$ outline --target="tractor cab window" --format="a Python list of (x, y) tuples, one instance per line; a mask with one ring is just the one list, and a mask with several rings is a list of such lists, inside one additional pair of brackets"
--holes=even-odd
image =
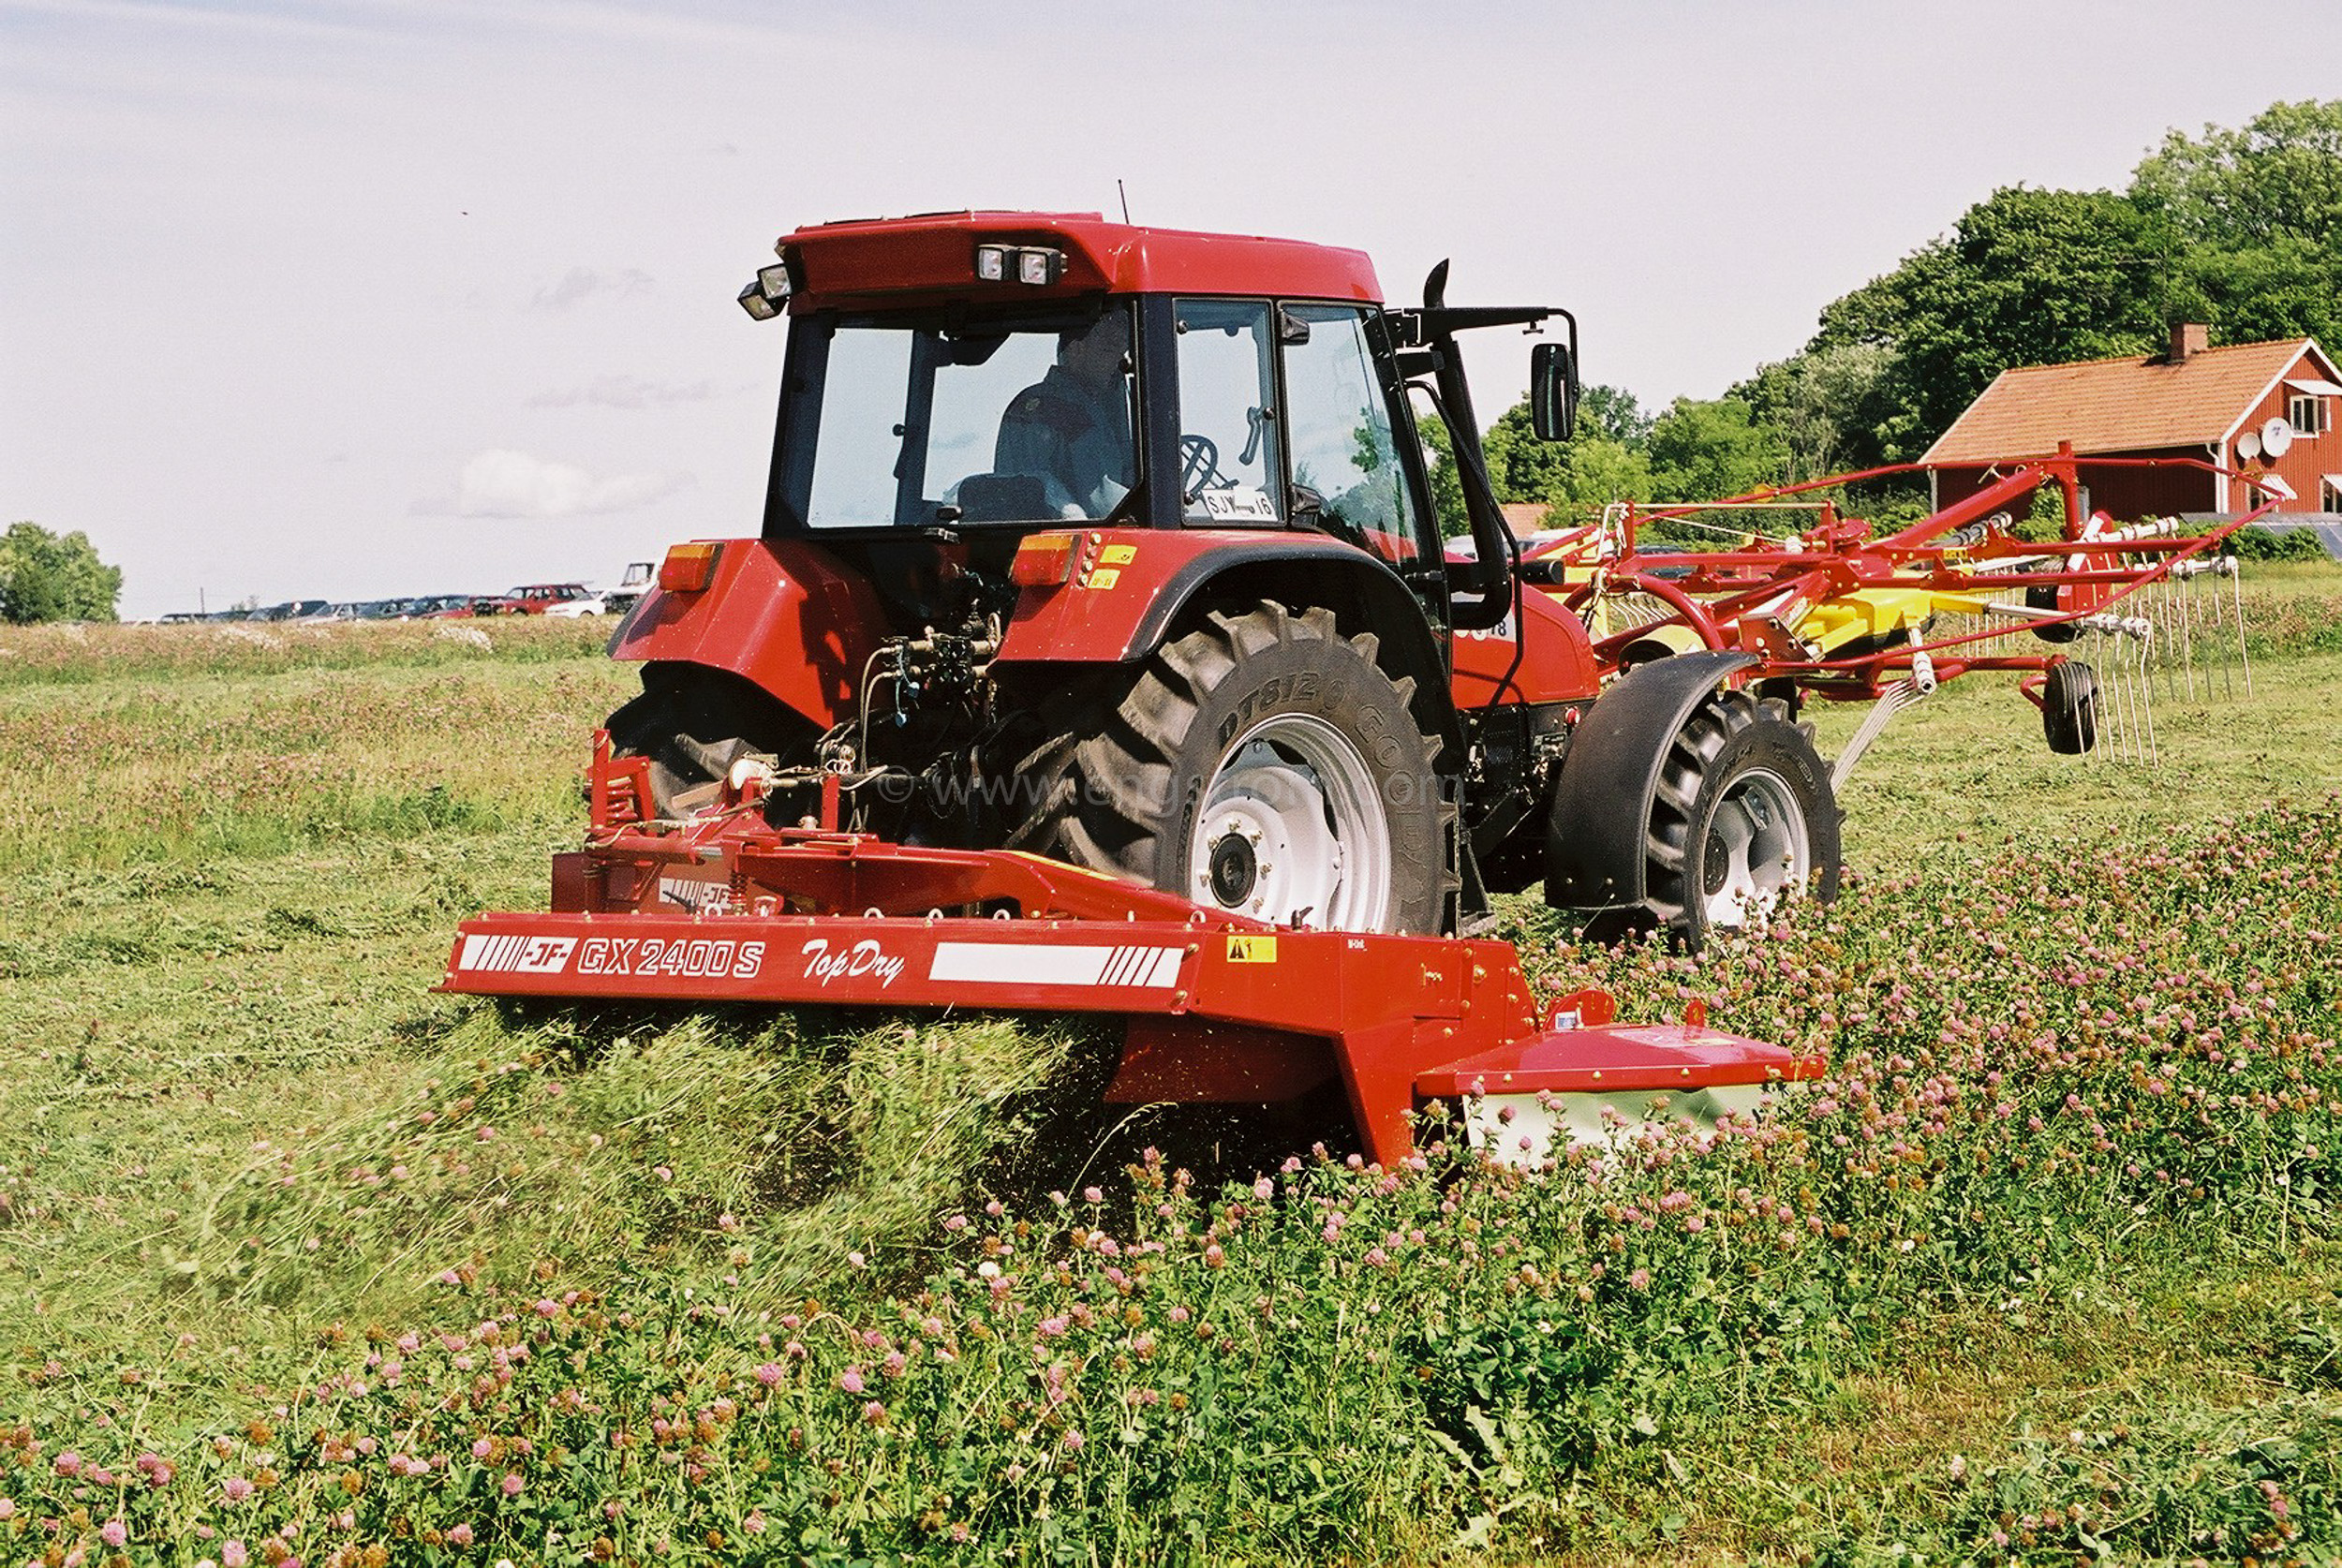
[(1062, 518), (1100, 518), (1109, 514), (1135, 484), (1135, 448), (1131, 380), (1131, 323), (1127, 312), (1114, 311), (1082, 326), (1059, 333), (1054, 361), (1037, 380), (1015, 393), (1001, 415), (989, 479), (1038, 481), (1048, 514)]
[(934, 319), (896, 317), (808, 318), (796, 325), (783, 407), (776, 513), (784, 523), (817, 530), (1108, 519), (1138, 484), (1130, 311), (1118, 308), (1004, 316), (964, 312)]
[(1363, 314), (1352, 306), (1292, 304), (1282, 309), (1286, 395), (1284, 426), (1292, 455), (1291, 514), (1366, 548), (1400, 569), (1417, 561), (1425, 553), (1426, 538), (1398, 451), (1390, 393), (1377, 375)]
[(1180, 407), (1179, 478), (1183, 517), (1202, 523), (1275, 523), (1284, 515), (1275, 495), (1282, 470), (1273, 387), (1274, 343), (1271, 308), (1266, 302), (1184, 300), (1177, 303), (1175, 318)]

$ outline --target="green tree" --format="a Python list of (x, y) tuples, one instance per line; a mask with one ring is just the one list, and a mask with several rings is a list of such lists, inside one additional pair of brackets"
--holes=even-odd
[(0, 620), (22, 624), (71, 620), (113, 622), (122, 582), (121, 570), (104, 564), (84, 533), (77, 531), (61, 537), (31, 522), (17, 522), (0, 536)]
[(2162, 343), (2176, 266), (2172, 231), (2121, 195), (2012, 187), (1969, 209), (1949, 236), (1920, 249), (1893, 271), (1827, 306), (1808, 353), (1864, 345), (1887, 351), (1877, 388), (1889, 409), (1875, 434), (1882, 460), (1913, 460), (2006, 367), (2143, 353)]
[(1778, 431), (1787, 453), (1786, 478), (1797, 482), (1879, 464), (1883, 448), (1881, 432), (1896, 412), (1886, 378), (1893, 357), (1890, 349), (1878, 343), (1850, 343), (1802, 351), (1785, 361), (1761, 365), (1754, 377), (1729, 390), (1727, 395), (1747, 401), (1755, 422)]
[(2190, 244), (2234, 249), (2271, 247), (2291, 239), (2329, 247), (2342, 231), (2342, 100), (2275, 103), (2239, 130), (2207, 126), (2200, 140), (2174, 131), (2134, 172), (2130, 197), (2143, 209), (2162, 215), (2175, 233)]
[(2200, 140), (2173, 131), (2134, 173), (2130, 199), (2185, 244), (2174, 312), (2210, 322), (2217, 342), (2245, 342), (2309, 335), (2330, 344), (2342, 336), (2342, 101), (2276, 103), (2238, 130), (2208, 126)]
[(1789, 458), (1788, 446), (1779, 432), (1756, 421), (1747, 400), (1730, 397), (1709, 401), (1680, 398), (1653, 423), (1648, 446), (1654, 493), (1661, 500), (1686, 501), (1714, 500), (1786, 481)]
[(1559, 525), (1596, 519), (1607, 505), (1623, 499), (1648, 500), (1653, 492), (1650, 464), (1643, 451), (1652, 423), (1629, 391), (1597, 384), (1582, 390), (1576, 433), (1567, 443), (1544, 442), (1535, 436), (1526, 398), (1508, 409), (1489, 431), (1485, 443), (1493, 486), (1501, 502), (1545, 504)]
[(1467, 538), (1472, 531), (1460, 477), (1447, 428), (1434, 410), (1417, 409), (1416, 420), (1435, 516), (1443, 538)]
[(1499, 500), (1505, 503), (1550, 503), (1564, 492), (1573, 443), (1543, 441), (1534, 432), (1528, 403), (1525, 398), (1505, 411), (1488, 431), (1483, 443), (1491, 483)]
[(1597, 384), (1582, 388), (1578, 408), (1579, 429), (1614, 441), (1633, 450), (1639, 450), (1647, 443), (1655, 417), (1644, 410), (1631, 391), (1610, 385)]
[(1606, 435), (1590, 433), (1578, 436), (1570, 445), (1569, 463), (1563, 485), (1549, 500), (1555, 523), (1563, 525), (1597, 520), (1608, 506), (1622, 500), (1650, 501), (1655, 491), (1650, 458), (1644, 450)]

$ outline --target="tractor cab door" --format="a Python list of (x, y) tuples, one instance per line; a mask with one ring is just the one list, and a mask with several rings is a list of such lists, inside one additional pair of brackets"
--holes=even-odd
[(1350, 541), (1381, 558), (1409, 585), (1435, 627), (1447, 619), (1447, 591), (1441, 544), (1412, 439), (1401, 439), (1403, 392), (1386, 359), (1373, 353), (1370, 314), (1356, 306), (1294, 303), (1279, 311), (1291, 478), (1288, 493), (1293, 517)]
[(1447, 624), (1447, 585), (1439, 538), (1398, 377), (1387, 354), (1377, 355), (1375, 313), (1352, 304), (1210, 299), (1177, 301), (1175, 318), (1180, 419), (1178, 457), (1183, 520), (1196, 525), (1279, 525), (1330, 534), (1382, 560), (1402, 580), (1435, 629)]

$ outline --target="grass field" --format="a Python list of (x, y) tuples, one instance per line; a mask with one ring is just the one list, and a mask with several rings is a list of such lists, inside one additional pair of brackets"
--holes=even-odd
[[(545, 854), (575, 836), (584, 735), (630, 687), (590, 623), (497, 623), (476, 639), (408, 627), (237, 636), (199, 628), (0, 631), (0, 844), (16, 868), (0, 910), (0, 1549), (48, 1561), (2331, 1561), (2342, 1543), (2342, 1262), (2331, 1204), (2342, 917), (2342, 580), (2315, 568), (2255, 577), (2252, 699), (2157, 707), (2158, 768), (2051, 758), (2032, 710), (1999, 681), (1958, 682), (1895, 723), (1846, 788), (1848, 896), (1693, 966), (1655, 952), (1580, 953), (1538, 908), (1515, 906), (1509, 928), (1551, 984), (1600, 980), (1646, 1015), (1703, 998), (1725, 1028), (1833, 1049), (1838, 1075), (1756, 1136), (1528, 1183), (1445, 1161), (1389, 1174), (1323, 1161), (1212, 1170), (1172, 1121), (1122, 1128), (1112, 1149), (1160, 1138), (1167, 1159), (1122, 1173), (1082, 1108), (1105, 1043), (1093, 1030), (911, 1017), (501, 1012), (427, 994), (463, 913), (542, 903)], [(1859, 716), (1823, 714), (1825, 754)]]

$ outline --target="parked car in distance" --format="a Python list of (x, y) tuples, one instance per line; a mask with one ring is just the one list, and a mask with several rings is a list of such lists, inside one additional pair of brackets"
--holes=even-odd
[(572, 583), (527, 584), (514, 587), (495, 602), (495, 609), (482, 613), (569, 615), (597, 614), (601, 613), (601, 599), (581, 584)]
[(248, 618), (254, 621), (281, 622), (293, 622), (316, 616), (330, 609), (330, 601), (319, 598), (286, 602), (253, 611)]
[(410, 618), (457, 618), (495, 613), (480, 607), (496, 602), (493, 597), (463, 595), (439, 595), (426, 597), (413, 601), (415, 607), (409, 613)]
[(627, 565), (618, 586), (601, 595), (604, 614), (624, 614), (632, 609), (652, 584), (657, 569), (655, 562), (638, 561)]

